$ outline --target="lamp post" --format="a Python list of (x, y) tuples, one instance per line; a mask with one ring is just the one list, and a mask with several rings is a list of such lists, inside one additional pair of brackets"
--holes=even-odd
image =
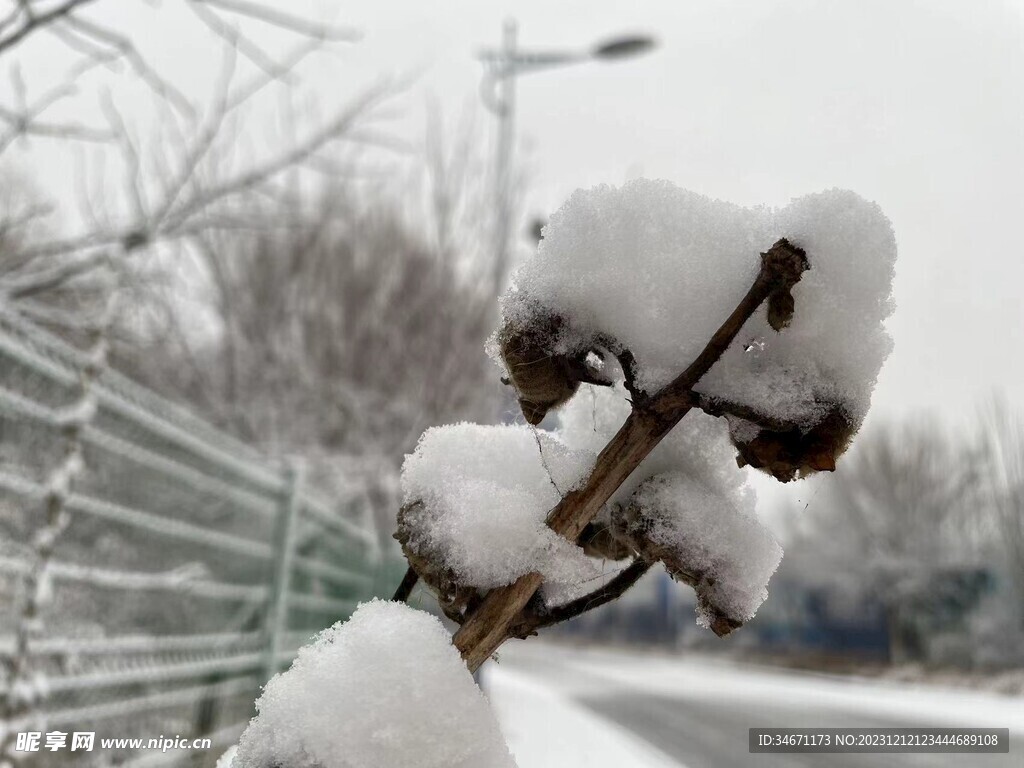
[(526, 51), (517, 47), (517, 22), (511, 18), (504, 23), (501, 48), (482, 51), (478, 57), (486, 70), (481, 86), (481, 96), (485, 106), (498, 117), (498, 128), (495, 150), (495, 198), (496, 220), (494, 228), (494, 269), (493, 280), (496, 291), (500, 291), (509, 263), (509, 240), (512, 212), (511, 168), (514, 151), (515, 121), (515, 78), (519, 75), (560, 66), (592, 60), (614, 60), (643, 54), (655, 46), (655, 40), (646, 36), (621, 36), (604, 41), (587, 50), (541, 51)]

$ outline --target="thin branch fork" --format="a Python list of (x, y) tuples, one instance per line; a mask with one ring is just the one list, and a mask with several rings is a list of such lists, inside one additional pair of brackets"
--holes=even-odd
[(717, 417), (730, 416), (738, 418), (751, 423), (763, 429), (778, 432), (785, 432), (795, 428), (796, 424), (792, 422), (765, 414), (749, 406), (712, 396), (691, 392), (691, 407), (700, 410), (709, 415)]
[(410, 566), (406, 571), (402, 580), (392, 598), (393, 601), (400, 602), (407, 602), (413, 591), (419, 579), (417, 572)]
[(45, 12), (37, 14), (26, 11), (26, 6), (20, 6), (24, 16), (22, 24), (0, 39), (0, 55), (12, 48), (36, 30), (43, 28), (47, 25), (69, 15), (79, 7), (95, 1), (96, 0), (68, 0), (66, 2)]
[[(763, 254), (760, 272), (748, 292), (713, 336), (696, 360), (663, 390), (633, 405), (633, 409), (620, 429), (598, 456), (594, 469), (582, 487), (567, 494), (548, 515), (547, 524), (557, 533), (573, 541), (635, 469), (694, 405), (692, 389), (728, 348), (746, 322), (764, 301), (776, 292), (790, 289), (809, 266), (804, 252), (782, 238)], [(452, 640), (471, 670), (475, 671), (509, 636), (514, 623), (542, 583), (541, 574), (529, 573), (512, 584), (492, 590), (466, 619)]]
[(509, 628), (509, 637), (525, 638), (536, 633), (540, 629), (569, 620), (610, 602), (621, 596), (649, 571), (654, 563), (638, 558), (599, 589), (568, 603), (548, 609), (541, 605), (531, 610), (530, 604)]

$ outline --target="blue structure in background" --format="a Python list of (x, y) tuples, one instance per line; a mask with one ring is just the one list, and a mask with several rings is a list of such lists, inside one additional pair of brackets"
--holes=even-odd
[(890, 605), (869, 594), (851, 596), (834, 587), (784, 580), (773, 586), (772, 600), (744, 630), (756, 634), (756, 647), (773, 652), (809, 652), (879, 661), (928, 661), (930, 656), (929, 639), (942, 634), (966, 632), (970, 615), (983, 598), (997, 588), (995, 576), (986, 568), (956, 567), (938, 570), (930, 575), (925, 586), (915, 593), (903, 594)]
[(968, 633), (971, 614), (979, 603), (998, 586), (990, 569), (963, 566), (938, 569), (927, 577), (919, 591), (902, 593), (891, 605), (883, 601), (879, 595), (845, 588), (839, 584), (821, 584), (790, 576), (773, 581), (771, 597), (753, 618), (725, 645), (695, 623), (694, 604), (683, 596), (691, 595), (662, 572), (653, 573), (648, 592), (640, 599), (614, 602), (586, 616), (575, 619), (555, 631), (605, 641), (676, 646), (698, 646), (716, 650), (730, 648), (764, 652), (773, 656), (793, 656), (835, 661), (870, 662), (934, 661), (932, 642), (936, 637)]
[(768, 651), (813, 650), (870, 659), (884, 660), (889, 657), (890, 637), (884, 606), (879, 602), (866, 599), (857, 600), (853, 605), (844, 600), (843, 610), (837, 610), (837, 600), (834, 591), (826, 587), (810, 587), (794, 584), (787, 584), (773, 590), (773, 597), (787, 595), (788, 609), (780, 616), (778, 611), (767, 610), (762, 619), (756, 618), (744, 629), (756, 634), (758, 647)]

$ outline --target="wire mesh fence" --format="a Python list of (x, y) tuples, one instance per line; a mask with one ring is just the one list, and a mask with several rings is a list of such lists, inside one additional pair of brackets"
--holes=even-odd
[[(378, 556), (364, 496), (327, 500), (311, 490), (298, 463), (274, 463), (186, 411), (110, 370), (91, 370), (91, 357), (0, 306), (0, 722), (1, 763), (19, 732), (95, 732), (94, 750), (19, 753), (21, 765), (212, 765), (220, 749), (236, 739), (250, 717), (261, 684), (290, 661), (311, 634), (350, 614), (357, 602), (387, 588), (393, 569)], [(211, 738), (212, 749), (187, 752), (98, 748), (100, 737), (149, 738), (179, 735)]]

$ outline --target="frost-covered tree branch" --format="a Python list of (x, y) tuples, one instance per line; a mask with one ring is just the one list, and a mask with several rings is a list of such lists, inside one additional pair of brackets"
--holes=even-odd
[(43, 11), (37, 12), (34, 6), (42, 4), (27, 0), (15, 4), (6, 17), (0, 21), (0, 56), (32, 34), (67, 17), (80, 8), (97, 1), (95, 0), (70, 0)]
[[(84, 216), (79, 232), (24, 242), (16, 271), (0, 263), (0, 294), (16, 300), (60, 293), (66, 283), (79, 282), (102, 265), (106, 248), (115, 247), (134, 252), (169, 244), (175, 247), (210, 229), (267, 225), (259, 217), (245, 213), (249, 203), (268, 196), (280, 176), (307, 165), (340, 141), (362, 146), (374, 136), (359, 133), (356, 127), (371, 123), (376, 106), (401, 89), (384, 83), (370, 86), (303, 135), (297, 135), (244, 164), (234, 158), (240, 118), (273, 84), (296, 85), (298, 67), (314, 53), (330, 45), (359, 39), (353, 30), (310, 20), (255, 2), (213, 2), (185, 0), (182, 5), (195, 11), (201, 24), (220, 39), (224, 52), (223, 63), (208, 105), (187, 97), (168, 75), (151, 64), (139, 39), (106, 23), (100, 13), (86, 13), (104, 4), (80, 0), (58, 4), (28, 1), (17, 3), (0, 22), (0, 62), (10, 61), (14, 102), (0, 105), (0, 154), (9, 149), (16, 139), (97, 143), (110, 147), (93, 166), (101, 171), (109, 163), (123, 168), (118, 192), (86, 190), (89, 180), (80, 178), (82, 206), (93, 212), (93, 198), (105, 201), (102, 217)], [(49, 46), (59, 61), (62, 44), (72, 64), (62, 79), (39, 96), (30, 97), (19, 64), (17, 44), (41, 31), (51, 33), (32, 43)], [(118, 62), (127, 62), (129, 76), (152, 91), (160, 135), (151, 137), (126, 124), (110, 88), (118, 76), (112, 69)], [(284, 54), (256, 47), (245, 34), (245, 22), (276, 28), (300, 41)], [(70, 107), (72, 98), (79, 114), (97, 113), (100, 121), (48, 119), (47, 114), (57, 106)], [(238, 58), (257, 63), (253, 73), (242, 73)]]

